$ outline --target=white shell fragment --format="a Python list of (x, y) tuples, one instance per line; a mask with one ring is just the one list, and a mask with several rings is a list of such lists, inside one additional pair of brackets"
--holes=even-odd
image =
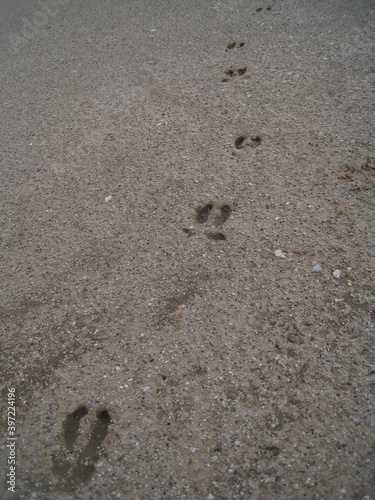
[(105, 202), (107, 203), (112, 200), (112, 196), (110, 195), (105, 198)]
[(316, 265), (312, 268), (312, 272), (314, 273), (318, 273), (322, 272), (323, 268), (322, 270), (322, 267), (318, 264)]
[(335, 270), (333, 273), (334, 278), (339, 279), (341, 278), (341, 271), (339, 270)]
[(281, 258), (286, 259), (286, 257), (283, 253), (282, 250), (278, 249), (280, 250), (275, 251), (275, 256)]

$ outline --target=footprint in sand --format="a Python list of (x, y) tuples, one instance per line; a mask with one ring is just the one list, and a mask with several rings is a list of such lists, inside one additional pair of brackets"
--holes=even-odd
[(96, 419), (92, 422), (91, 429), (87, 438), (86, 443), (83, 447), (78, 447), (77, 444), (81, 422), (89, 413), (87, 407), (81, 406), (66, 417), (63, 427), (63, 440), (64, 446), (60, 453), (53, 455), (52, 460), (53, 464), (52, 469), (53, 474), (60, 478), (60, 488), (67, 491), (74, 489), (77, 485), (90, 479), (94, 472), (96, 463), (99, 457), (98, 451), (107, 434), (111, 419), (107, 410), (98, 410), (96, 413)]
[(239, 66), (241, 67), (233, 68), (234, 67), (229, 68), (224, 71), (225, 76), (222, 78), (222, 82), (228, 82), (231, 78), (241, 76), (245, 78), (248, 78), (249, 74), (247, 72), (247, 66)]
[(230, 50), (235, 49), (239, 49), (241, 48), (245, 45), (245, 41), (241, 40), (243, 41), (236, 41), (228, 43), (226, 48), (225, 51), (227, 52)]
[(239, 136), (234, 140), (234, 149), (233, 154), (236, 154), (237, 151), (249, 146), (253, 148), (256, 148), (261, 145), (262, 141), (262, 138), (258, 135), (253, 135), (243, 134)]
[[(195, 221), (200, 224), (210, 225), (212, 227), (207, 231), (205, 233), (206, 237), (214, 241), (225, 241), (226, 237), (224, 233), (213, 228), (218, 228), (224, 224), (228, 219), (232, 211), (232, 208), (229, 203), (224, 202), (218, 203), (209, 201), (204, 204), (195, 208)], [(194, 234), (194, 230), (191, 226), (190, 228), (183, 228), (183, 230), (188, 236), (192, 236)]]

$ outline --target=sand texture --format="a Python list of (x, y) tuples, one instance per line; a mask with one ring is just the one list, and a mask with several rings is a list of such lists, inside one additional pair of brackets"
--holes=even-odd
[[(374, 2), (370, 0), (43, 0), (3, 0), (0, 24), (1, 60), (0, 247), (1, 401), (0, 498), (56, 500), (81, 499), (222, 499), (375, 499), (375, 301), (374, 278), (375, 273)], [(9, 455), (8, 390), (14, 389), (16, 414), (16, 494), (8, 491)]]

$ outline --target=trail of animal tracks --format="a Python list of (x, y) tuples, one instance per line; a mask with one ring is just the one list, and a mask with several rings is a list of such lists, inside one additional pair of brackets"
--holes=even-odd
[[(40, 3), (5, 0), (1, 24), (2, 75), (0, 257), (0, 314), (3, 330), (1, 360), (3, 435), (7, 439), (7, 389), (16, 389), (16, 498), (56, 499), (93, 498), (157, 499), (374, 498), (374, 320), (374, 224), (375, 144), (373, 135), (374, 15), (372, 1), (247, 0), (170, 2), (93, 1)], [(5, 438), (1, 450), (1, 498), (10, 498), (8, 451)]]

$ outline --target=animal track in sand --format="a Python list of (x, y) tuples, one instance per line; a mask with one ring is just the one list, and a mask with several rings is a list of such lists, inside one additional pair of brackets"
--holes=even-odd
[(232, 68), (232, 67), (225, 70), (224, 71), (225, 76), (222, 78), (222, 82), (227, 82), (232, 78), (238, 76), (242, 76), (247, 79), (248, 75), (247, 70), (247, 66), (243, 66), (236, 68)]
[(234, 144), (235, 149), (238, 150), (248, 146), (255, 148), (261, 145), (262, 141), (262, 138), (258, 135), (249, 136), (247, 135), (240, 135), (235, 139)]
[[(209, 201), (195, 208), (195, 221), (199, 224), (210, 224), (211, 226), (220, 227), (227, 221), (231, 214), (232, 208), (230, 204), (225, 202), (217, 203)], [(205, 232), (206, 237), (214, 241), (225, 241), (227, 236), (222, 232), (211, 229)], [(183, 228), (183, 230), (188, 236), (192, 236), (194, 234), (194, 230), (191, 226), (190, 228)]]
[(232, 49), (237, 48), (241, 48), (245, 45), (245, 41), (240, 41), (238, 42), (234, 41), (236, 42), (231, 42), (227, 44), (227, 46), (225, 50), (226, 52)]
[(216, 241), (225, 241), (226, 239), (226, 237), (224, 233), (218, 232), (213, 232), (210, 231), (205, 233), (205, 235), (210, 239)]
[[(198, 223), (202, 223), (206, 222), (209, 218), (215, 226), (220, 226), (225, 223), (231, 214), (232, 210), (229, 204), (225, 203), (220, 204), (216, 205), (211, 202), (209, 202), (204, 205), (197, 207), (195, 210), (196, 214), (195, 218)], [(211, 213), (213, 215), (210, 217)]]
[(95, 469), (95, 465), (99, 458), (98, 451), (107, 434), (111, 419), (107, 410), (103, 409), (96, 412), (96, 419), (92, 424), (84, 446), (78, 448), (77, 441), (80, 433), (81, 421), (88, 415), (88, 411), (87, 407), (82, 405), (73, 412), (67, 416), (63, 425), (63, 438), (64, 446), (60, 453), (53, 455), (52, 460), (53, 464), (52, 469), (53, 474), (60, 478), (60, 488), (67, 491), (75, 489), (77, 485), (90, 479), (93, 474)]

